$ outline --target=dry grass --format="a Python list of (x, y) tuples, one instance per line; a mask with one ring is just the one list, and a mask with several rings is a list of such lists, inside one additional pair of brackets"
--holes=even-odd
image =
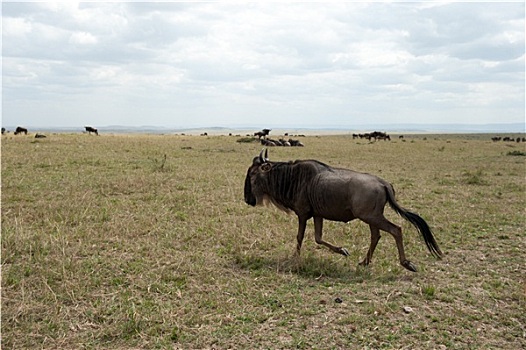
[(407, 256), (421, 269), (414, 275), (398, 265), (394, 240), (385, 233), (369, 268), (357, 268), (357, 263), (364, 257), (369, 243), (368, 227), (360, 222), (325, 224), (325, 238), (348, 249), (352, 256), (345, 258), (315, 246), (310, 223), (300, 262), (293, 259), (297, 220), (273, 208), (252, 208), (243, 203), (243, 183), (247, 167), (262, 148), (256, 143), (238, 143), (234, 137), (216, 136), (104, 135), (100, 136), (56, 134), (37, 141), (28, 136), (2, 138), (2, 344), (4, 349), (102, 349), (157, 348), (161, 349), (346, 348), (462, 349), (467, 348), (510, 349), (526, 348), (525, 287), (525, 144), (492, 143), (487, 136), (418, 135), (388, 142), (369, 143), (346, 136), (305, 137), (306, 148), (270, 148), (270, 159), (279, 160), (314, 158), (335, 165), (378, 174), (394, 184), (400, 204), (422, 215), (429, 222), (446, 257), (441, 262), (431, 258), (415, 229), (387, 208), (387, 216), (404, 227)]

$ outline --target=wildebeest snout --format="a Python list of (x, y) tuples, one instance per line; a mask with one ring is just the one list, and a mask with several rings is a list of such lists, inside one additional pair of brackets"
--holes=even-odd
[(256, 201), (255, 197), (251, 197), (249, 198), (245, 197), (245, 201), (248, 205), (252, 206), (256, 206)]
[(245, 201), (248, 205), (255, 206), (257, 202), (256, 198), (252, 192), (252, 189), (250, 175), (250, 170), (247, 174), (245, 181), (244, 191), (244, 195)]

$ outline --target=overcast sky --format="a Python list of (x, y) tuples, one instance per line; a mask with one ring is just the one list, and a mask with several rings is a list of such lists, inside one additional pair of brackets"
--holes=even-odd
[(2, 3), (2, 124), (9, 126), (61, 126), (65, 127), (122, 125), (135, 126), (149, 125), (174, 127), (255, 125), (262, 126), (351, 127), (366, 124), (421, 123), (523, 123), (525, 118), (525, 5), (523, 1), (510, 3), (447, 3), (443, 2), (383, 3), (175, 3), (167, 2), (145, 3), (80, 3), (71, 1), (66, 3)]

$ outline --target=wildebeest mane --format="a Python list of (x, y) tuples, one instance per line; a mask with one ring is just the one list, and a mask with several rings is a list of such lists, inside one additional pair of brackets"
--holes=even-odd
[(299, 160), (292, 162), (272, 162), (272, 166), (268, 174), (268, 187), (266, 188), (267, 198), (271, 202), (277, 207), (285, 212), (289, 212), (294, 209), (294, 203), (299, 193), (305, 189), (307, 184), (319, 173), (325, 171), (333, 171), (331, 167), (323, 163), (316, 160)]

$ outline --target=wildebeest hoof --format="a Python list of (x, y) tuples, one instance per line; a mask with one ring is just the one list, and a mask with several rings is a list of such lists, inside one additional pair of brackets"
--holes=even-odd
[(369, 261), (365, 259), (357, 265), (362, 266), (367, 266), (369, 265)]
[(346, 248), (340, 248), (340, 254), (341, 254), (345, 256), (350, 256), (350, 254)]
[(416, 267), (413, 263), (408, 260), (405, 260), (402, 264), (405, 268), (413, 272), (417, 272), (417, 268)]

